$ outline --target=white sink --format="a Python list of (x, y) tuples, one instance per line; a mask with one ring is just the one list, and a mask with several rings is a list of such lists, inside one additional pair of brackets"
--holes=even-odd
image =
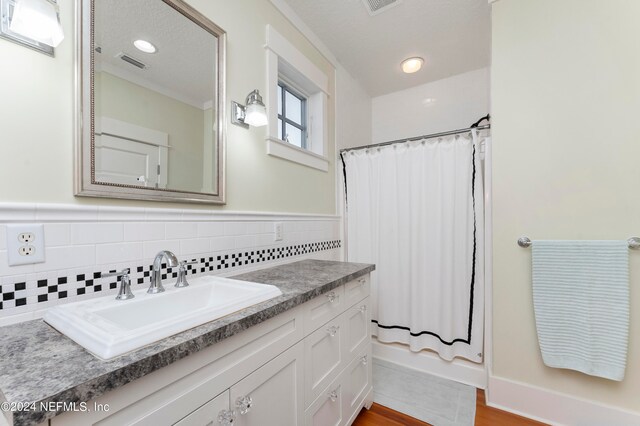
[(120, 301), (115, 299), (114, 295), (53, 307), (46, 312), (43, 320), (100, 358), (107, 360), (170, 336), (264, 301), (280, 296), (282, 292), (275, 286), (235, 280), (214, 276), (204, 276), (190, 280), (190, 286), (183, 288), (175, 288), (170, 280), (165, 280), (164, 284), (166, 291), (159, 294), (146, 294), (146, 288), (134, 292), (134, 299)]

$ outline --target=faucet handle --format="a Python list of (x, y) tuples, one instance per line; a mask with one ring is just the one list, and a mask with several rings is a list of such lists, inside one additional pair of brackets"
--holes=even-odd
[(131, 269), (126, 268), (119, 272), (115, 272), (101, 273), (101, 278), (114, 277), (122, 277), (120, 286), (116, 300), (126, 300), (131, 299), (135, 297), (131, 291), (130, 280), (129, 274)]
[(187, 274), (186, 265), (194, 264), (198, 262), (196, 260), (188, 261), (184, 260), (179, 262), (178, 276), (176, 282), (175, 287), (180, 288), (189, 286), (187, 279)]
[(129, 274), (130, 273), (130, 269), (128, 268), (126, 268), (119, 272), (111, 272), (101, 273), (100, 278), (114, 277), (122, 277)]

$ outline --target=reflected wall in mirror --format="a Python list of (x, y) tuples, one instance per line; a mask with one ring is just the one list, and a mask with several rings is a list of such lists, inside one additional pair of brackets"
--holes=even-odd
[(77, 155), (76, 195), (153, 200), (224, 203), (224, 104), (225, 32), (182, 0), (82, 0), (79, 59), (80, 71), (80, 126)]

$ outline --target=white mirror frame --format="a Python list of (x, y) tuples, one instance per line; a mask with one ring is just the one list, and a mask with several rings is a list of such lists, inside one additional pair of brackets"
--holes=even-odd
[(226, 118), (226, 32), (212, 22), (206, 17), (182, 0), (164, 0), (162, 1), (204, 29), (217, 37), (217, 43), (216, 108), (217, 130), (216, 134), (217, 184), (217, 193), (207, 193), (162, 189), (150, 189), (138, 186), (96, 182), (94, 178), (94, 139), (95, 127), (93, 110), (94, 104), (93, 76), (94, 54), (93, 44), (94, 33), (93, 29), (94, 0), (77, 0), (76, 5), (77, 26), (76, 35), (76, 65), (75, 69), (76, 93), (76, 113), (75, 156), (74, 161), (75, 171), (74, 192), (75, 196), (127, 199), (151, 201), (180, 202), (216, 204), (226, 204), (226, 194)]

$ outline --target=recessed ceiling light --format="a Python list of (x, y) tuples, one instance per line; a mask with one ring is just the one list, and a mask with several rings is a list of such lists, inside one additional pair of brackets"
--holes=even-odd
[(413, 73), (414, 73), (420, 70), (424, 62), (423, 58), (417, 57), (413, 57), (407, 59), (403, 61), (401, 65), (403, 72), (408, 74)]
[(133, 44), (139, 50), (145, 53), (147, 53), (151, 54), (156, 52), (157, 48), (151, 43), (145, 40), (139, 39), (140, 40), (135, 40)]

